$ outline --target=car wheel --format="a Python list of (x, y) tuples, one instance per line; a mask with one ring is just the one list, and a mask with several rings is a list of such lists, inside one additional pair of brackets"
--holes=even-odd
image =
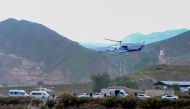
[(42, 99), (46, 99), (45, 98), (43, 95)]

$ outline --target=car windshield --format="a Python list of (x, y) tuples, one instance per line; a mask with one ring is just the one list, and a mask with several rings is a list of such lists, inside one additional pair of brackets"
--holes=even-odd
[(25, 92), (20, 93), (23, 95), (25, 95)]

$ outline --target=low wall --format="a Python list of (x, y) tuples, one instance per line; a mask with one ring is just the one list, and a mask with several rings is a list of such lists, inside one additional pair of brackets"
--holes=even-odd
[(145, 90), (145, 94), (152, 96), (150, 97), (161, 96), (165, 94), (174, 94), (175, 93), (174, 90)]

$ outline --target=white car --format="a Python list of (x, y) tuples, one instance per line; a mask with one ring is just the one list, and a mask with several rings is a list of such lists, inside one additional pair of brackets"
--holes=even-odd
[(190, 87), (188, 87), (184, 89), (186, 90), (184, 91), (188, 91), (186, 92), (190, 91)]
[(39, 87), (41, 88), (35, 88), (38, 89), (40, 91), (52, 92), (52, 90), (47, 88)]
[(161, 99), (166, 100), (174, 100), (179, 99), (179, 97), (175, 95), (166, 95), (168, 94), (164, 95), (161, 97)]
[(137, 98), (142, 100), (150, 98), (151, 97), (145, 94), (139, 94), (138, 93)]
[(81, 94), (77, 95), (77, 97), (82, 98), (86, 97), (90, 97), (90, 95), (86, 93), (79, 93)]
[(105, 96), (101, 93), (95, 93), (95, 94), (91, 96), (94, 98), (103, 98)]
[(36, 98), (42, 99), (46, 99), (50, 96), (49, 95), (46, 91), (32, 91), (31, 93), (30, 91), (30, 96)]

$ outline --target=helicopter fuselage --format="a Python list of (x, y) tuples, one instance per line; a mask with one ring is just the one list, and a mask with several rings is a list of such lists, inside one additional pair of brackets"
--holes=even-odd
[(114, 52), (122, 53), (126, 52), (130, 52), (139, 51), (143, 48), (144, 45), (143, 44), (139, 45), (130, 45), (124, 44), (122, 45), (115, 45), (110, 47), (109, 50), (109, 51)]

